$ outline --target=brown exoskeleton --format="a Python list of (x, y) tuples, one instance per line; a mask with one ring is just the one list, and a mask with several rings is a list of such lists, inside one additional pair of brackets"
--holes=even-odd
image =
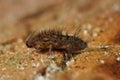
[(45, 51), (43, 50), (48, 50), (50, 55), (52, 50), (57, 50), (65, 52), (65, 55), (66, 53), (67, 57), (71, 57), (72, 53), (74, 53), (76, 51), (81, 50), (87, 47), (87, 43), (80, 38), (74, 35), (73, 36), (67, 35), (69, 34), (63, 35), (61, 30), (59, 30), (61, 31), (57, 30), (51, 29), (53, 30), (46, 30), (42, 31), (36, 35), (34, 36), (31, 35), (26, 41), (26, 43), (27, 47), (31, 48), (35, 48), (36, 50)]

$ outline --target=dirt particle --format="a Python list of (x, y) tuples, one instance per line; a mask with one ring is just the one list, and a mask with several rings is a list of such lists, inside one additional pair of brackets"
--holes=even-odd
[(100, 63), (103, 64), (106, 62), (104, 60), (100, 60)]
[(119, 61), (120, 61), (120, 57), (117, 57), (116, 60)]

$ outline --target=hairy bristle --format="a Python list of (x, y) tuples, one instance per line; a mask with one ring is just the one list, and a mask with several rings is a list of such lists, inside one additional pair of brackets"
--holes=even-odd
[(28, 41), (29, 40), (26, 44), (28, 47), (37, 49), (38, 50), (42, 50), (40, 51), (44, 50), (48, 50), (48, 48), (50, 52), (52, 47), (52, 50), (61, 50), (65, 52), (69, 55), (73, 53), (75, 51), (81, 50), (87, 47), (87, 43), (80, 38), (76, 36), (79, 31), (79, 29), (75, 34), (71, 35), (68, 35), (67, 31), (66, 34), (63, 34), (62, 31), (64, 30), (59, 29), (55, 30), (57, 29), (50, 29), (46, 30), (42, 30), (37, 34), (32, 37), (31, 37), (30, 41), (28, 37)]
[(31, 38), (35, 32), (34, 30), (26, 39), (25, 42), (29, 40), (30, 38), (31, 40)]
[[(76, 33), (71, 35), (67, 34), (69, 33), (64, 34), (63, 35), (62, 30), (56, 29), (57, 30), (53, 29), (49, 29), (47, 30), (42, 30), (37, 34), (33, 36), (35, 37), (33, 37), (26, 43), (28, 47), (34, 47), (36, 49), (48, 49), (50, 45), (51, 46), (52, 44), (52, 48), (55, 49), (63, 49), (67, 51), (68, 50), (73, 50), (69, 52), (71, 52), (76, 50), (80, 50), (85, 48), (87, 45), (87, 43), (85, 42), (80, 38), (76, 36)], [(79, 28), (78, 32), (80, 30)]]
[(62, 31), (61, 30), (57, 30), (51, 29), (53, 30), (46, 30), (42, 31), (39, 33), (37, 33), (39, 34), (35, 36), (39, 37), (42, 37), (50, 35), (52, 36), (53, 35), (62, 35)]

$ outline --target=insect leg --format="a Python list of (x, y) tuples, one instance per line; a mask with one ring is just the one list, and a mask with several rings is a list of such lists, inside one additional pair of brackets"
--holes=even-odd
[(34, 30), (26, 39), (25, 42), (29, 41), (29, 40), (33, 35), (35, 32)]
[(50, 45), (49, 48), (49, 54), (48, 52), (49, 56), (52, 54), (52, 45)]
[(65, 51), (63, 55), (64, 57), (64, 62), (66, 63), (68, 61), (68, 57), (66, 52)]
[(73, 54), (72, 56), (73, 51), (73, 47), (74, 43), (73, 45), (74, 39), (75, 38), (70, 38), (70, 42), (71, 40), (70, 45), (67, 50), (68, 54), (68, 58), (71, 59), (69, 58), (73, 58)]
[(72, 57), (71, 50), (68, 48), (64, 53), (63, 57), (64, 55), (64, 61), (66, 62)]
[(66, 62), (68, 61), (67, 52), (65, 50), (63, 53), (63, 59), (62, 66), (61, 66), (63, 70), (64, 70), (66, 66)]
[(73, 58), (72, 52), (69, 48), (67, 56), (69, 61), (70, 58)]
[(50, 45), (49, 48), (48, 56), (46, 56), (50, 59), (53, 59), (52, 52), (52, 45)]

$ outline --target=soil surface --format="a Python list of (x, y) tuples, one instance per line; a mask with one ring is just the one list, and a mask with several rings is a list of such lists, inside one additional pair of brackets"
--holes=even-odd
[[(120, 80), (120, 0), (56, 0), (19, 0), (1, 0), (0, 3), (0, 80)], [(69, 34), (74, 34), (79, 28), (80, 30), (77, 35), (82, 39), (88, 43), (88, 47), (73, 54), (73, 56), (68, 62), (64, 63), (62, 52), (56, 51), (52, 51), (52, 55), (48, 55), (49, 51), (43, 52), (38, 52), (33, 48), (28, 48), (25, 43), (26, 38), (34, 31), (39, 31), (48, 29), (52, 29), (59, 30), (60, 28), (63, 29), (63, 33), (66, 32)]]

